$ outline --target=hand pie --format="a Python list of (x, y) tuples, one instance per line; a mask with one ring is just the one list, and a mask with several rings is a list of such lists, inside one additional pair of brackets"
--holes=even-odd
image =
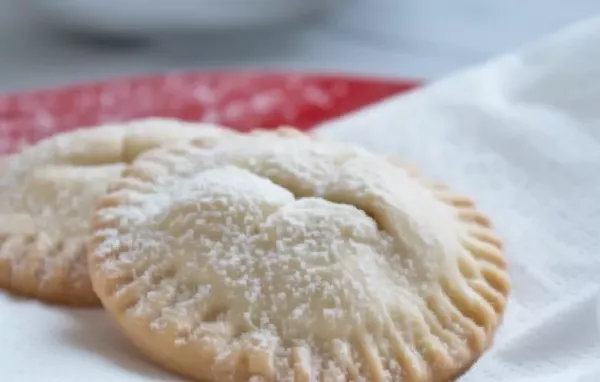
[(181, 122), (173, 120), (152, 118), (124, 124), (83, 129), (58, 135), (42, 141), (5, 160), (0, 176), (0, 286), (10, 291), (49, 302), (73, 305), (101, 305), (90, 284), (85, 247), (89, 233), (89, 223), (97, 198), (104, 194), (108, 183), (119, 177), (124, 166), (143, 152), (164, 144), (194, 137), (210, 137), (233, 133), (221, 128)]
[(89, 265), (93, 286), (108, 312), (117, 320), (125, 334), (148, 356), (167, 368), (198, 381), (393, 381), (416, 382), (449, 381), (464, 372), (488, 347), (501, 320), (510, 286), (500, 242), (490, 227), (489, 220), (476, 209), (471, 201), (440, 184), (428, 182), (398, 162), (347, 144), (259, 135), (225, 140), (198, 140), (145, 154), (128, 167), (101, 200), (93, 221), (93, 237)]

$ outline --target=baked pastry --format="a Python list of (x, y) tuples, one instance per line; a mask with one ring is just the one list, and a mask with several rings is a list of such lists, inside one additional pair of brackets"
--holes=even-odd
[(42, 141), (5, 160), (0, 173), (0, 286), (10, 291), (49, 302), (73, 305), (101, 305), (90, 284), (85, 247), (89, 232), (89, 223), (97, 198), (105, 193), (108, 182), (118, 178), (123, 168), (141, 153), (160, 145), (194, 137), (210, 137), (233, 133), (219, 127), (207, 126), (199, 128), (198, 124), (186, 123), (174, 120), (151, 118), (132, 122), (84, 129), (57, 135)]
[(128, 167), (101, 200), (94, 218), (89, 267), (95, 291), (127, 336), (150, 358), (167, 368), (198, 381), (371, 381), (438, 382), (451, 380), (465, 371), (488, 347), (501, 320), (510, 287), (502, 247), (487, 218), (468, 199), (437, 183), (429, 182), (397, 161), (348, 144), (303, 139), (283, 139), (266, 134), (225, 140), (203, 139), (145, 154)]

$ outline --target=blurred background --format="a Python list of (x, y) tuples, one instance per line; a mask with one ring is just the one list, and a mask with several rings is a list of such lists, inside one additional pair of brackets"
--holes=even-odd
[(161, 1), (139, 0), (0, 0), (0, 93), (123, 76), (178, 70), (213, 70), (244, 69), (338, 72), (394, 77), (434, 79), (519, 46), (600, 11), (600, 2), (596, 0), (507, 0), (499, 1), (465, 0), (182, 0)]

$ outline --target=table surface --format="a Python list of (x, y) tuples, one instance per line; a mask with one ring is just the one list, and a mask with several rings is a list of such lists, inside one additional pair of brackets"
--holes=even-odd
[(433, 79), (515, 48), (600, 11), (600, 3), (596, 0), (505, 0), (501, 1), (457, 0), (444, 2), (439, 0), (349, 0), (331, 16), (278, 30), (231, 36), (208, 36), (200, 34), (154, 41), (147, 44), (123, 46), (85, 44), (66, 39), (39, 26), (14, 4), (21, 0), (0, 0), (0, 92), (39, 88), (111, 77), (160, 72), (168, 70), (209, 69), (234, 69), (238, 68), (342, 72), (399, 77), (413, 77)]

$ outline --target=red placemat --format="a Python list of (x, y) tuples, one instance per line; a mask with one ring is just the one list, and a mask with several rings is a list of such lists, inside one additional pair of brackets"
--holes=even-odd
[(0, 154), (15, 151), (22, 143), (30, 143), (55, 133), (80, 127), (153, 116), (179, 118), (184, 120), (214, 122), (242, 130), (248, 130), (258, 126), (267, 128), (282, 125), (292, 125), (302, 129), (310, 129), (316, 124), (336, 117), (398, 93), (409, 91), (419, 85), (417, 81), (405, 80), (386, 80), (345, 76), (323, 75), (249, 73), (179, 73), (165, 75), (114, 80), (102, 82), (0, 97)]

